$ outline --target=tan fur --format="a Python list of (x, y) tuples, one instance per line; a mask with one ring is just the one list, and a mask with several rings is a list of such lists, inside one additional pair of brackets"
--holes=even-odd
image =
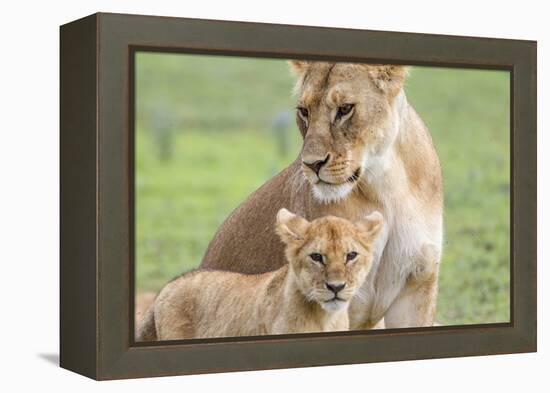
[(135, 326), (137, 326), (143, 317), (145, 313), (153, 303), (155, 299), (156, 294), (152, 292), (145, 292), (136, 295), (135, 300)]
[[(297, 111), (297, 123), (304, 140), (300, 157), (286, 169), (252, 194), (221, 226), (207, 250), (201, 267), (248, 273), (261, 273), (279, 267), (283, 260), (283, 249), (272, 228), (273, 218), (278, 209), (286, 207), (309, 219), (330, 215), (357, 220), (376, 210), (382, 212), (387, 224), (376, 246), (373, 270), (350, 306), (350, 318), (353, 329), (373, 328), (383, 317), (387, 327), (427, 326), (432, 324), (437, 296), (437, 278), (442, 242), (443, 191), (440, 165), (428, 131), (420, 118), (407, 100), (403, 87), (408, 69), (401, 66), (311, 62), (290, 62), (298, 81), (295, 88), (298, 106), (308, 110), (308, 117)], [(418, 279), (423, 285), (410, 285), (419, 270), (418, 265), (434, 263), (432, 278), (422, 281), (422, 274)], [(337, 118), (338, 108), (346, 104), (355, 104), (348, 116)], [(326, 159), (318, 174), (305, 164)], [(427, 261), (422, 250), (427, 245), (433, 248), (434, 259)]]
[[(377, 212), (355, 224), (337, 217), (324, 217), (311, 222), (282, 209), (277, 216), (276, 231), (286, 245), (286, 256), (289, 262), (275, 271), (262, 274), (250, 275), (219, 271), (195, 271), (184, 275), (165, 286), (146, 314), (137, 331), (137, 341), (142, 341), (294, 333), (337, 331), (350, 329), (347, 308), (354, 293), (363, 284), (372, 264), (374, 243), (382, 227), (382, 216)], [(327, 284), (337, 285), (345, 284), (343, 289), (335, 293), (327, 288)], [(312, 259), (311, 253), (323, 254), (322, 264)], [(358, 255), (350, 260), (346, 257), (352, 250)]]

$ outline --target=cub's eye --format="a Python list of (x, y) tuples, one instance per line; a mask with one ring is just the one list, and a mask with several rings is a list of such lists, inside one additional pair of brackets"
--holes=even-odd
[(337, 119), (342, 118), (342, 117), (347, 115), (353, 110), (354, 106), (353, 104), (345, 104), (339, 107), (338, 108), (338, 109), (336, 117)]
[(346, 255), (346, 262), (347, 262), (354, 260), (358, 255), (358, 253), (354, 251), (350, 252)]
[(299, 113), (302, 118), (307, 118), (309, 114), (309, 112), (307, 108), (302, 107), (298, 107), (297, 109)]
[(324, 264), (323, 257), (321, 254), (317, 253), (313, 253), (309, 255), (309, 256), (312, 260), (319, 263)]

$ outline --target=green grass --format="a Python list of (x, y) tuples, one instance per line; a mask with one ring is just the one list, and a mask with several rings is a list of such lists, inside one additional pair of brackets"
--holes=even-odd
[(408, 97), (429, 127), (443, 167), (445, 194), (445, 232), (444, 251), (441, 269), (438, 315), (439, 322), (452, 324), (509, 321), (510, 247), (509, 239), (510, 183), (509, 125), (509, 79), (507, 73), (491, 71), (428, 69), (418, 69), (412, 72), (408, 85)]
[[(284, 61), (196, 56), (139, 54), (137, 64), (136, 213), (136, 283), (138, 291), (157, 290), (171, 278), (198, 265), (212, 235), (228, 214), (252, 192), (297, 156), (301, 141), (293, 121), (278, 131), (274, 132), (273, 120), (295, 106), (291, 96), (292, 80)], [(508, 74), (503, 72), (414, 67), (407, 83), (408, 98), (429, 127), (443, 166), (445, 189), (445, 236), (437, 320), (445, 325), (509, 321), (509, 85)]]
[(221, 143), (211, 143), (221, 136), (213, 133), (191, 130), (177, 135), (173, 140), (174, 158), (168, 163), (160, 162), (151, 151), (152, 139), (147, 133), (138, 131), (136, 174), (136, 220), (137, 284), (138, 290), (157, 290), (169, 279), (185, 270), (192, 269), (198, 265), (205, 250), (216, 229), (233, 209), (264, 182), (278, 172), (290, 160), (277, 159), (273, 143), (265, 143), (271, 137), (258, 132), (246, 131), (223, 134)]

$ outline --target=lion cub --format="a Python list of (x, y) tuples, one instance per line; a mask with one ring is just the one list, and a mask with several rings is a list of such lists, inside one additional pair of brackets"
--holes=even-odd
[(286, 257), (289, 263), (275, 271), (254, 275), (220, 271), (197, 270), (183, 275), (166, 285), (146, 313), (137, 331), (137, 341), (146, 341), (233, 336), (248, 336), (272, 334), (336, 331), (349, 329), (347, 310), (351, 298), (364, 281), (371, 267), (373, 247), (383, 224), (382, 214), (375, 212), (358, 222), (352, 223), (344, 219), (328, 216), (310, 222), (282, 208), (278, 213), (276, 221), (276, 231), (286, 246)]

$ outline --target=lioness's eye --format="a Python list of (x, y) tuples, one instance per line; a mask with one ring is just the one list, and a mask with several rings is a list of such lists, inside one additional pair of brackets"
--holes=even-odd
[(308, 256), (314, 261), (323, 264), (323, 256), (321, 254), (317, 253), (313, 253)]
[(354, 251), (350, 252), (346, 255), (346, 262), (347, 262), (354, 260), (358, 255), (358, 253)]
[(297, 109), (302, 117), (305, 118), (307, 118), (309, 114), (309, 112), (307, 108), (302, 107), (298, 107)]
[(337, 118), (340, 118), (350, 113), (354, 107), (354, 105), (352, 104), (345, 104), (339, 107), (338, 106)]

